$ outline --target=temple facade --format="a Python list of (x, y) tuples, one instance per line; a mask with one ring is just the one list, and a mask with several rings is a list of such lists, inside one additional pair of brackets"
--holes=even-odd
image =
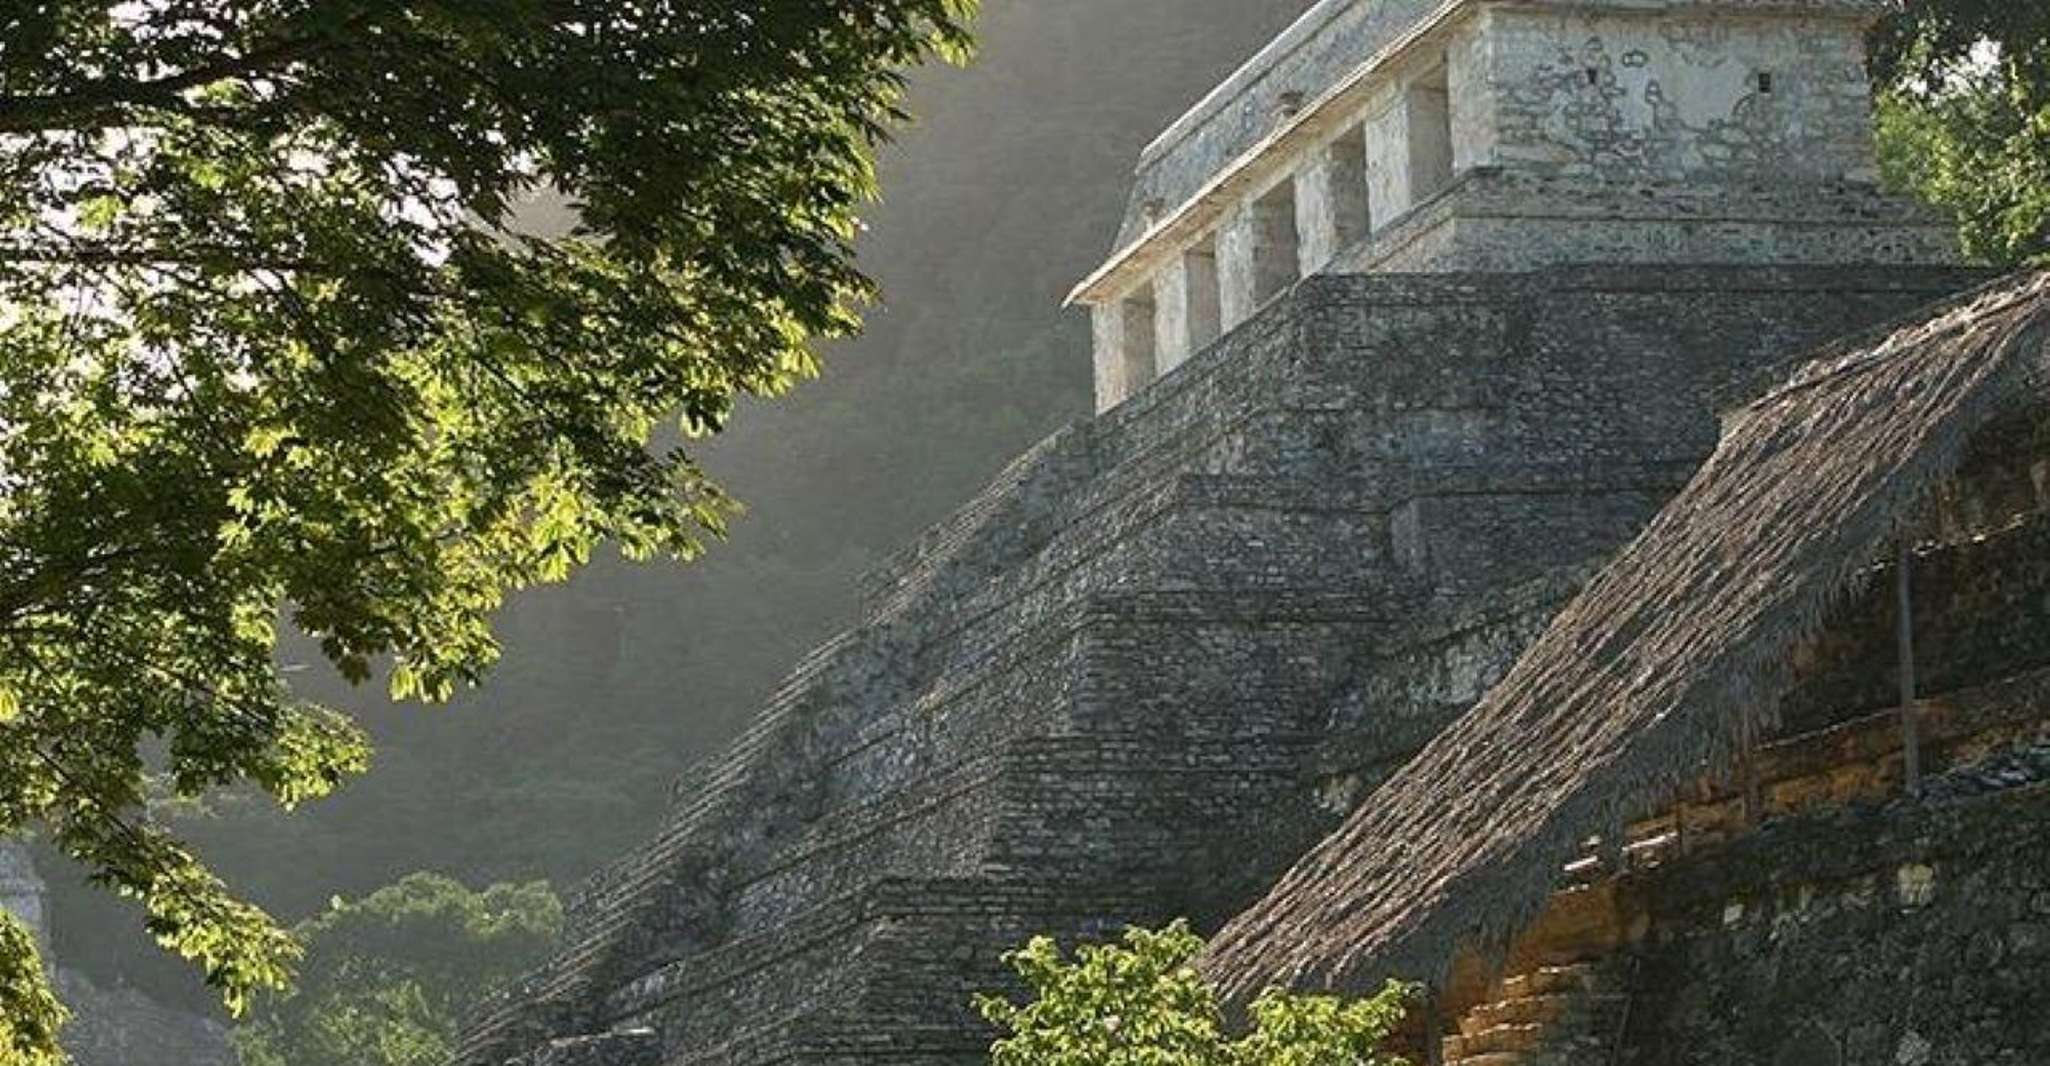
[(1946, 226), (1877, 190), (1862, 35), (1885, 5), (1877, 0), (1325, 0), (1145, 148), (1115, 253), (1071, 295), (1094, 313), (1096, 406), (1107, 410), (1239, 324), (1297, 280), (1316, 273), (1518, 271), (1570, 263), (1813, 265), (1944, 262), (1955, 244)]
[[(1003, 954), (1037, 933), (1072, 941), (1187, 916), (1229, 948), (1211, 971), (1225, 982), (1366, 974), (1373, 940), (1316, 908), (1366, 912), (1317, 888), (1355, 869), (1407, 885), (1401, 846), (1357, 828), (1362, 811), (1414, 812), (1414, 839), (1457, 838), (1434, 815), (1486, 806), (1427, 791), (1373, 798), (1393, 781), (1459, 779), (1405, 768), (1462, 721), (1718, 450), (1730, 383), (1778, 375), (1815, 348), (1902, 318), (1987, 278), (1953, 264), (1951, 227), (1875, 187), (1861, 43), (1881, 0), (1324, 0), (1145, 149), (1113, 255), (1073, 292), (1093, 313), (1097, 411), (1023, 453), (984, 490), (865, 577), (859, 622), (801, 659), (733, 747), (679, 777), (665, 826), (575, 893), (562, 953), (488, 1002), (464, 1028), (460, 1066), (976, 1066), (993, 1036), (968, 1005), (973, 994), (1008, 987)], [(1834, 900), (1878, 899), (1861, 885), (1912, 878), (1915, 899), (1992, 916), (2012, 943), (2048, 944), (2021, 888), (1982, 891), (1976, 875), (2041, 889), (2040, 861), (1999, 866), (2003, 837), (1953, 835), (1944, 853), (1866, 834), (1837, 852), (1810, 843), (1783, 855), (1752, 830), (1841, 778), (1831, 802), (1886, 792), (1891, 775), (1868, 640), (1802, 650), (1821, 687), (1759, 696), (1786, 724), (1748, 790), (1695, 764), (1657, 768), (1587, 759), (1588, 771), (1702, 781), (1691, 807), (1612, 811), (1611, 846), (1668, 840), (1646, 818), (1689, 827), (1681, 863), (1619, 895), (1616, 866), (1576, 860), (1578, 817), (1485, 842), (1512, 852), (1538, 840), (1517, 907), (1487, 911), (1497, 941), (1547, 912), (1511, 979), (1447, 948), (1418, 965), (1441, 970), (1436, 1032), (1417, 1031), (1420, 1050), (1487, 1066), (1574, 1060), (1665, 1066), (1834, 1065), (1856, 1028), (1860, 1062), (2043, 1061), (2042, 1057), (1957, 1058), (1992, 991), (1955, 982), (1947, 1021), (1896, 1032), (1884, 1018), (1919, 986), (1868, 974), (1856, 1002), (1817, 999), (1784, 1026), (1765, 1010), (1686, 1013), (1709, 997), (1790, 996), (1771, 967), (1741, 961), (1767, 935), (1757, 895), (1798, 874)], [(2038, 545), (2039, 521), (2020, 539), (1955, 537), (1953, 583), (1922, 588), (1925, 639), (1954, 632), (1973, 669), (1942, 675), (1942, 691), (2030, 677), (2050, 665), (2041, 604), (2015, 615), (2007, 590), (2041, 590), (2040, 566), (2007, 584), (1979, 576)], [(1931, 742), (1932, 777), (2008, 748), (2039, 717), (2003, 698)], [(1645, 937), (1671, 948), (1652, 963), (1685, 969), (1691, 944), (1734, 953), (1623, 1006), (1631, 1033), (1609, 1026)], [(1814, 977), (1859, 960), (1861, 926), (1827, 940), (1789, 972)], [(1885, 934), (1888, 960), (1944, 952), (1934, 921)], [(1725, 896), (1711, 839), (1749, 852), (1743, 902)], [(1458, 926), (1460, 884), (1398, 912)], [(2041, 969), (2004, 945), (1999, 980), (2046, 988)], [(1482, 724), (1470, 754), (1492, 772), (1516, 756)], [(1564, 861), (1578, 862), (1588, 893), (1546, 903)], [(1607, 1026), (1578, 1052), (1547, 1012)], [(1989, 638), (1997, 620), (2021, 618), (2029, 637)], [(1570, 788), (1547, 796), (1582, 814), (1589, 800)], [(1598, 631), (1553, 646), (1607, 647)], [(1578, 737), (1570, 723), (1529, 752)]]

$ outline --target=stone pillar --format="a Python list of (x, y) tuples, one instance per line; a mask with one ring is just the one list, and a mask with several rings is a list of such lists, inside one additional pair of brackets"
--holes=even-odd
[(1249, 318), (1260, 306), (1296, 280), (1299, 268), (1292, 181), (1243, 206), (1223, 225), (1218, 242), (1218, 266), (1222, 328), (1228, 331)]
[(1254, 261), (1256, 253), (1257, 231), (1249, 210), (1240, 209), (1225, 219), (1217, 234), (1217, 268), (1219, 280), (1221, 325), (1227, 332), (1250, 317), (1257, 305), (1255, 296), (1256, 280)]
[(1408, 110), (1398, 95), (1371, 115), (1365, 123), (1369, 198), (1375, 213), (1374, 225), (1378, 228), (1405, 213), (1412, 203), (1408, 169)]
[(1214, 246), (1206, 242), (1176, 257), (1154, 282), (1154, 301), (1156, 320), (1155, 353), (1159, 374), (1164, 375), (1216, 339), (1221, 333), (1218, 273)]
[(1102, 412), (1116, 406), (1148, 383), (1154, 375), (1154, 342), (1156, 326), (1150, 288), (1123, 299), (1096, 306), (1093, 311), (1095, 390), (1097, 411)]
[(1447, 48), (1446, 79), (1452, 110), (1449, 120), (1453, 171), (1457, 172), (1497, 163), (1502, 102), (1495, 74), (1490, 65), (1494, 57), (1491, 29), (1498, 25), (1492, 7), (1480, 16), (1488, 30), (1469, 32)]
[(1412, 84), (1405, 95), (1410, 139), (1409, 178), (1413, 206), (1441, 190), (1452, 181), (1454, 163), (1450, 96), (1445, 73), (1442, 69), (1435, 76)]
[(1370, 227), (1368, 187), (1364, 135), (1356, 129), (1312, 151), (1295, 177), (1295, 203), (1301, 275), (1307, 276), (1324, 268), (1340, 252), (1366, 235)]
[(1120, 306), (1115, 303), (1096, 304), (1091, 308), (1093, 337), (1093, 360), (1095, 408), (1100, 413), (1113, 407), (1124, 399), (1122, 359), (1124, 325)]
[(1392, 100), (1366, 121), (1369, 196), (1378, 226), (1400, 217), (1449, 182), (1453, 166), (1450, 102), (1442, 71), (1404, 85)]
[(1180, 256), (1164, 268), (1153, 282), (1153, 302), (1155, 310), (1155, 358), (1160, 373), (1164, 375), (1187, 358), (1192, 341), (1190, 334), (1188, 281), (1186, 263)]

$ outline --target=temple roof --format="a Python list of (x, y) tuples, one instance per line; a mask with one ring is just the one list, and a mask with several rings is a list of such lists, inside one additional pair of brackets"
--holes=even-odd
[(1071, 303), (1094, 304), (1114, 296), (1155, 265), (1146, 256), (1148, 248), (1185, 241), (1210, 225), (1243, 195), (1285, 169), (1289, 156), (1326, 135), (1368, 99), (1378, 77), (1402, 57), (1430, 44), (1472, 12), (1491, 7), (1613, 9), (1642, 14), (1700, 9), (1734, 13), (1869, 20), (1891, 10), (1891, 0), (1319, 0), (1281, 34), (1173, 122), (1143, 149), (1137, 164), (1127, 210), (1106, 262), (1073, 289)]
[(1724, 770), (1762, 726), (1784, 682), (1788, 656), (1911, 518), (1915, 503), (1953, 471), (1970, 441), (1998, 418), (2050, 406), (2050, 271), (1999, 281), (1897, 331), (1841, 343), (1728, 416), (1722, 445), (1682, 493), (1563, 612), (1495, 689), (1373, 794), (1345, 823), (1215, 938), (1201, 964), (1233, 1002), (1242, 1004), (1269, 984), (1362, 991), (1388, 976), (1424, 977), (1442, 973), (1459, 947), (1503, 945), (1536, 912), (1583, 841), (1670, 797), (1706, 768)]
[(1273, 121), (1283, 93), (1298, 93), (1307, 101), (1323, 95), (1412, 31), (1467, 0), (1321, 0), (1160, 133), (1141, 151), (1131, 206), (1115, 245), (1119, 250), (1136, 241), (1147, 227), (1144, 205), (1155, 200), (1170, 210), (1189, 201), (1213, 178), (1273, 131)]
[(1211, 179), (1273, 131), (1273, 120), (1284, 93), (1314, 101), (1400, 50), (1423, 30), (1461, 9), (1490, 3), (1520, 6), (1612, 7), (1641, 11), (1711, 8), (1743, 12), (1876, 17), (1891, 10), (1891, 0), (1318, 0), (1285, 30), (1166, 127), (1140, 152), (1128, 214), (1114, 247), (1121, 250), (1139, 239), (1146, 229), (1145, 204), (1157, 203), (1170, 212), (1196, 196)]

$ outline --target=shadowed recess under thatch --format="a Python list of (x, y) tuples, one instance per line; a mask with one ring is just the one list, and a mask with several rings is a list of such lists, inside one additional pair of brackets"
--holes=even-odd
[(1910, 519), (1916, 502), (1954, 471), (1970, 439), (1998, 418), (2050, 402), (2050, 272), (2004, 278), (1890, 335), (1826, 353), (1732, 414), (1719, 449), (1677, 498), (1568, 606), (1497, 687), (1370, 797), (1340, 829), (1296, 865), (1266, 897), (1214, 938), (1202, 965), (1232, 1003), (1243, 1004), (1266, 985), (1358, 991), (1390, 975), (1435, 979), (1461, 947), (1497, 950), (1535, 915), (1582, 842), (1671, 797), (1705, 772), (1722, 773), (1770, 721), (1793, 643), (1811, 633)]

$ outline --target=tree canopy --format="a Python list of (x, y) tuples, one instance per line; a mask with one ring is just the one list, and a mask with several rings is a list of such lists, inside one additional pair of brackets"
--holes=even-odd
[(1877, 27), (1871, 44), (1872, 74), (1879, 101), (1879, 138), (1882, 168), (1889, 183), (1958, 215), (1963, 249), (1973, 259), (2002, 266), (2050, 260), (2050, 5), (2009, 0), (1932, 0), (1910, 4)]
[(234, 1033), (238, 1052), (244, 1066), (442, 1066), (454, 1052), (459, 1018), (484, 994), (542, 960), (561, 932), (563, 906), (545, 882), (495, 885), (478, 893), (447, 877), (420, 872), (357, 901), (335, 900), (329, 911), (293, 929), (307, 951), (292, 993), (261, 998), (252, 1020)]
[(1269, 991), (1252, 1004), (1250, 1033), (1229, 1037), (1215, 991), (1193, 966), (1204, 944), (1182, 921), (1160, 930), (1127, 929), (1118, 943), (1082, 945), (1070, 959), (1051, 938), (1038, 937), (1006, 957), (1030, 994), (1023, 1004), (993, 994), (976, 997), (978, 1011), (1007, 1034), (992, 1046), (992, 1066), (1404, 1066), (1405, 1060), (1385, 1052), (1382, 1045), (1403, 1021), (1417, 988), (1392, 981), (1376, 996), (1355, 1000)]
[[(109, 887), (142, 901), (155, 938), (198, 964), (234, 1007), (286, 978), (295, 946), (148, 814), (153, 798), (252, 786), (288, 806), (323, 795), (368, 765), (361, 734), (344, 718), (294, 701), (275, 659), (280, 624), (308, 632), (339, 671), (358, 681), (385, 667), (394, 696), (438, 700), (481, 678), (497, 656), (489, 616), (511, 590), (567, 576), (604, 539), (636, 558), (694, 556), (734, 506), (669, 437), (717, 431), (741, 397), (774, 395), (815, 371), (810, 342), (850, 332), (870, 287), (851, 262), (857, 209), (874, 194), (872, 150), (898, 117), (905, 66), (964, 53), (973, 0), (151, 0), (130, 4), (59, 0), (0, 12), (0, 832), (35, 822)], [(540, 192), (566, 199), (580, 221), (569, 233), (520, 233), (519, 204)], [(41, 991), (0, 980), (0, 1016), (33, 1018)], [(52, 1052), (40, 1026), (9, 1033), (18, 1056)]]
[[(536, 497), (503, 490), (511, 463), (470, 443), (495, 442), (561, 481), (578, 479), (594, 426), (597, 442), (618, 440), (594, 406), (573, 402), (638, 385), (684, 387), (588, 360), (631, 331), (614, 311), (661, 305), (636, 299), (647, 271), (668, 272), (651, 286), (716, 276), (703, 229), (766, 219), (764, 232), (822, 231), (776, 213), (811, 191), (776, 184), (782, 159), (797, 169), (817, 164), (857, 202), (868, 182), (863, 142), (896, 105), (894, 69), (962, 42), (958, 3), (142, 2), (136, 5), (55, 1), (0, 10), (0, 611), (10, 654), (0, 663), (0, 827), (48, 817), (78, 824), (66, 846), (144, 898), (176, 946), (221, 912), (257, 932), (269, 923), (234, 903), (141, 804), (186, 780), (257, 782), (275, 796), (315, 795), (364, 763), (348, 723), (292, 704), (254, 646), (187, 639), (234, 631), (219, 603), (206, 602), (244, 572), (293, 591), (234, 597), (263, 619), (324, 602), (369, 604), (368, 623), (314, 628), (359, 676), (372, 662), (394, 661), (443, 692), (488, 666), (494, 647), (466, 588), (490, 600), (528, 579), (472, 586), (494, 550), (559, 560), (480, 533), (485, 502)], [(1936, 41), (1880, 54), (1883, 86), (1915, 75), (1908, 54), (1957, 61), (1983, 37), (2011, 43), (2005, 56), (2044, 56), (2040, 6), (2010, 0), (1946, 0), (1914, 5), (1882, 30), (1900, 41)], [(734, 351), (678, 342), (667, 349), (679, 374), (708, 376), (699, 398), (773, 392), (810, 369), (800, 345), (746, 353), (735, 365), (798, 369), (750, 379), (727, 363)], [(531, 185), (551, 184), (587, 204), (604, 187), (611, 217), (585, 212), (585, 231), (554, 242), (503, 236)], [(43, 1047), (48, 997), (33, 993), (35, 967), (0, 969), (0, 1046)], [(709, 313), (724, 305), (752, 314), (741, 291), (696, 282), (677, 304)], [(807, 97), (810, 71), (870, 82), (866, 106), (835, 110), (862, 90)], [(810, 112), (844, 120), (809, 149), (780, 122)], [(455, 291), (491, 274), (441, 246), (504, 260), (509, 272), (495, 291)], [(615, 244), (645, 208), (668, 252)], [(504, 210), (469, 207), (480, 174), (506, 174)], [(728, 505), (693, 469), (676, 474), (715, 522)], [(1967, 154), (1941, 172), (1971, 191), (1975, 173), (1998, 174)], [(1893, 155), (1904, 184), (1930, 173), (1928, 152)], [(259, 935), (245, 958), (290, 959), (283, 940)], [(263, 544), (228, 551), (224, 530), (250, 525)], [(408, 490), (383, 502), (393, 513), (363, 514), (382, 483)], [(297, 599), (331, 572), (347, 588)], [(522, 451), (516, 418), (547, 433)], [(467, 307), (493, 308), (513, 322), (465, 318)], [(499, 356), (459, 374), (463, 351)], [(632, 514), (609, 482), (589, 491)], [(687, 466), (688, 458), (651, 450), (644, 461)], [(437, 507), (457, 528), (435, 537)], [(1925, 115), (1928, 100), (1910, 84), (1906, 96)], [(408, 271), (437, 283), (407, 291)], [(258, 971), (216, 970), (217, 983)], [(484, 128), (460, 126), (463, 116), (487, 116)]]

